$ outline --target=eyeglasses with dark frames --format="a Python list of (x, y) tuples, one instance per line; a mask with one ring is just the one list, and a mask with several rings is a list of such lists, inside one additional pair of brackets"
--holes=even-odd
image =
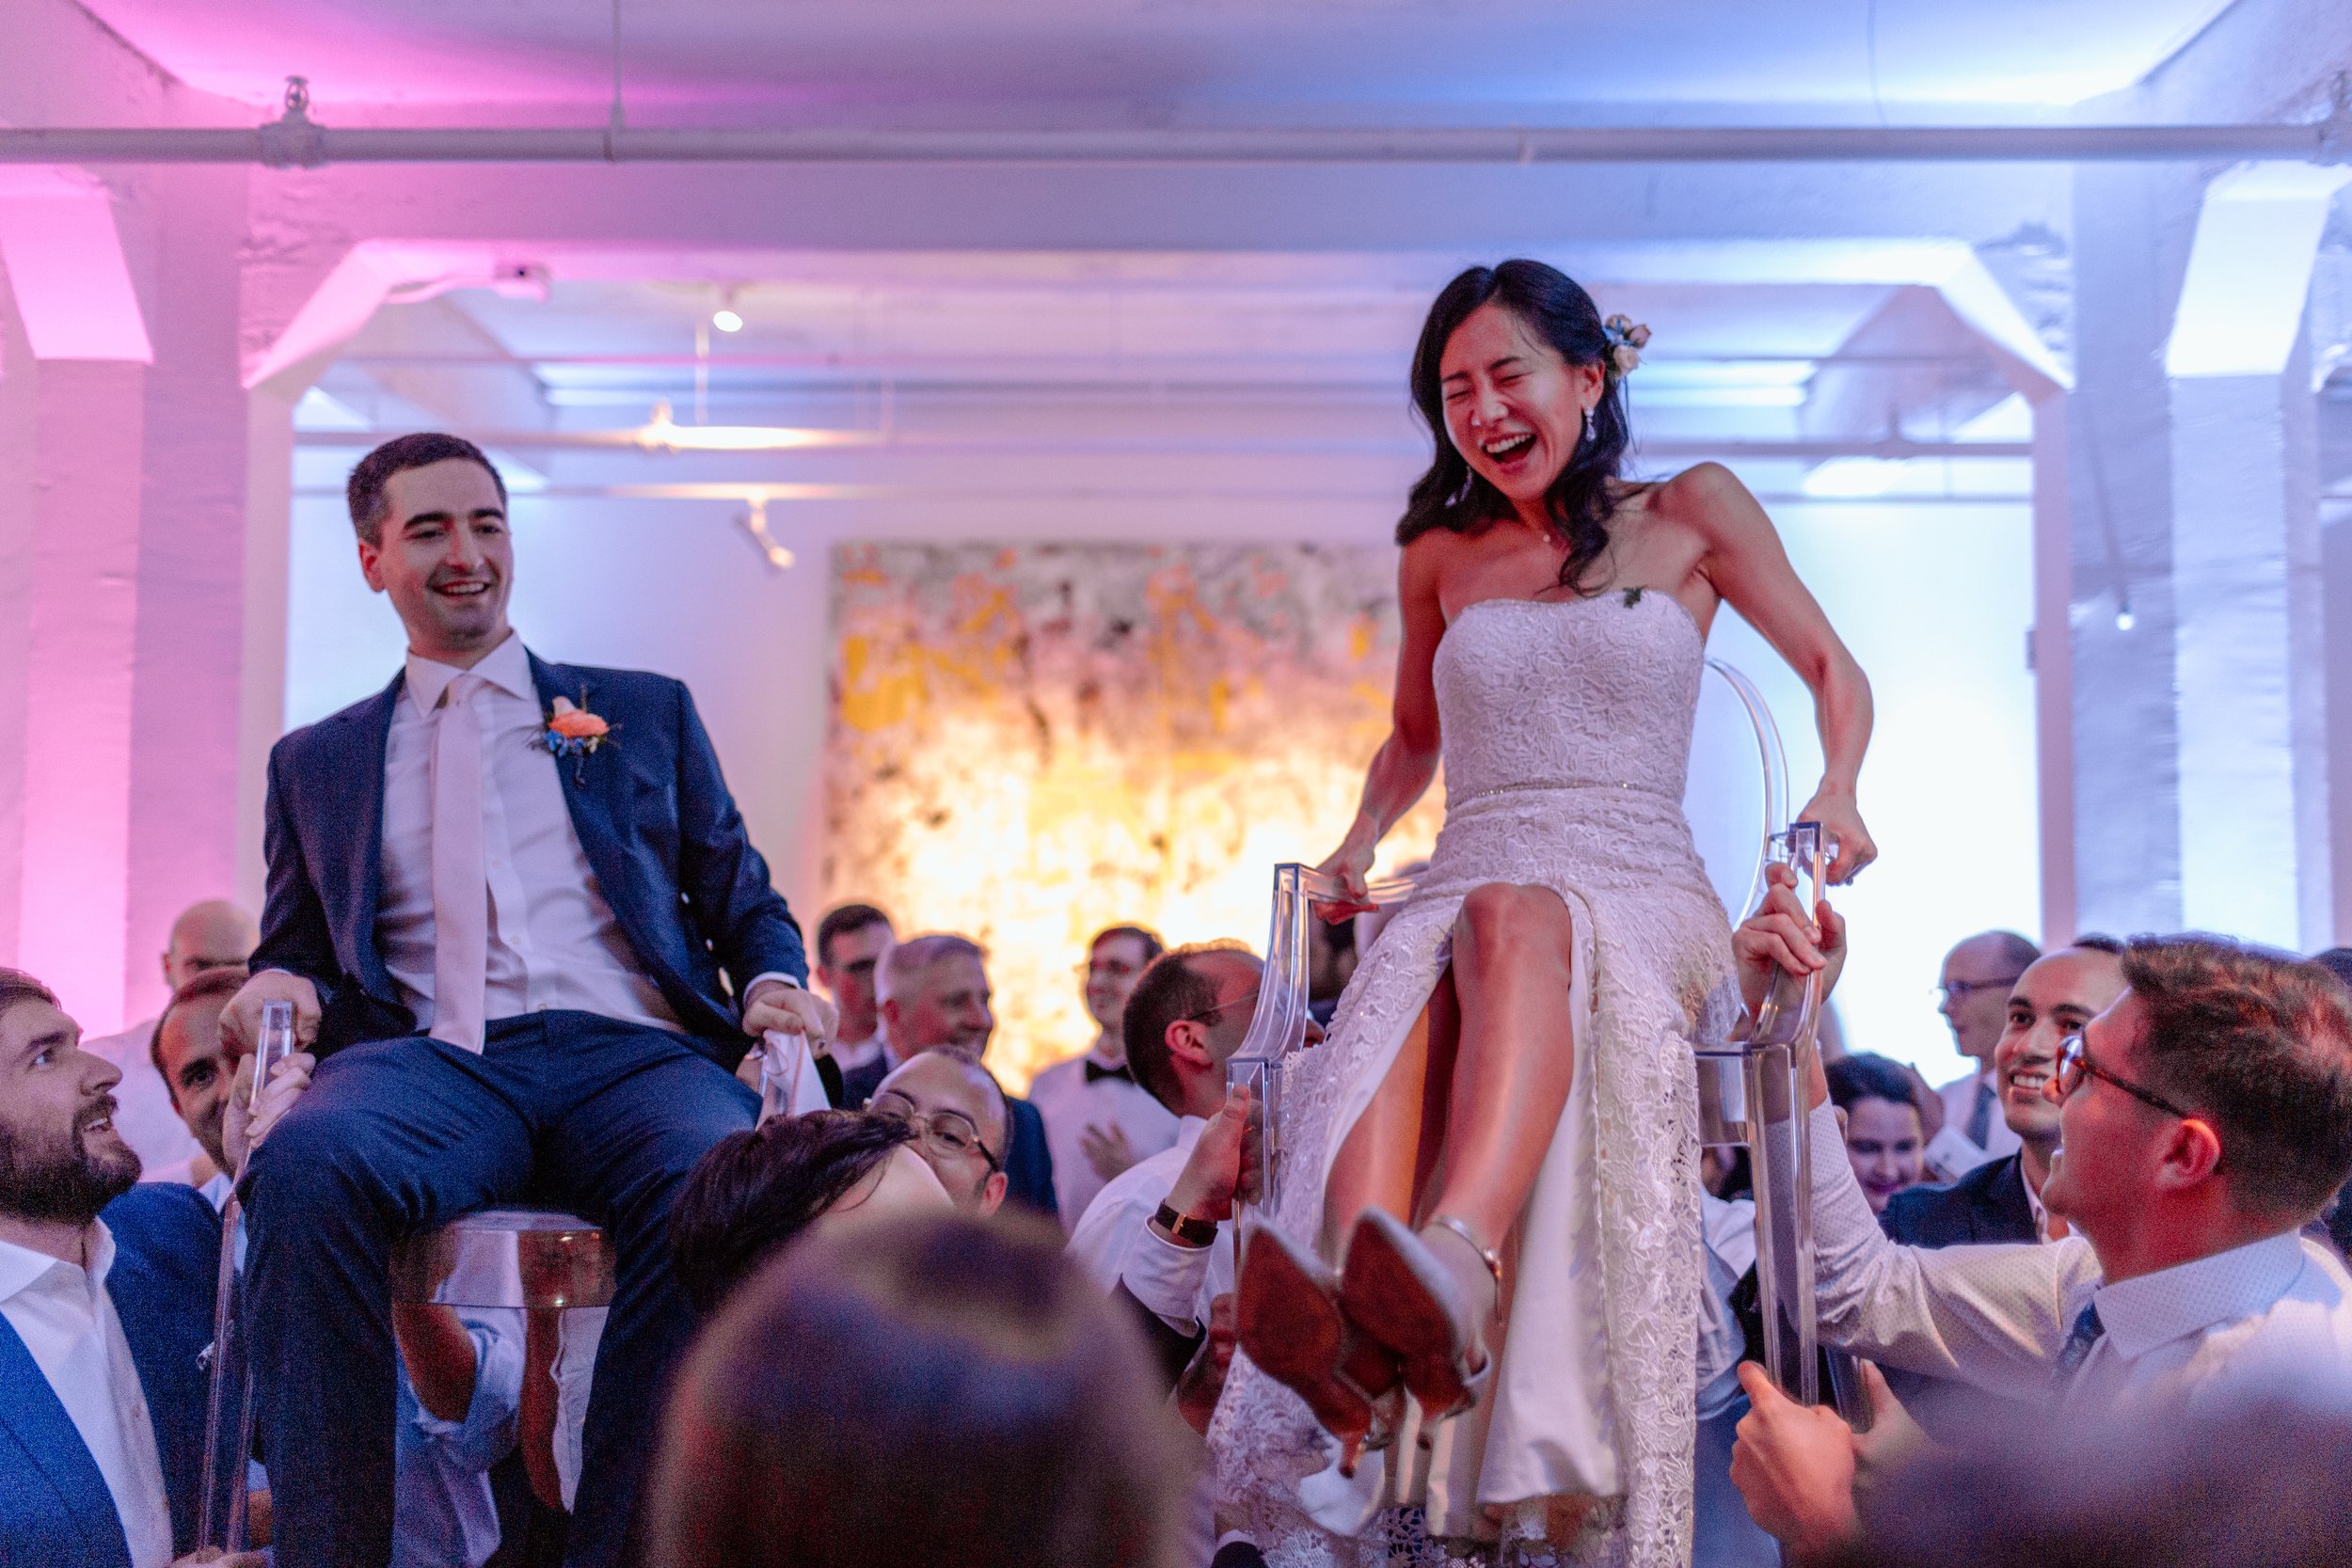
[(2090, 1056), (2082, 1031), (2076, 1030), (2065, 1035), (2059, 1042), (2055, 1084), (2059, 1101), (2069, 1099), (2090, 1077), (2102, 1080), (2165, 1114), (2185, 1119), (2195, 1115), (2159, 1095), (2100, 1066)]
[(950, 1111), (922, 1113), (906, 1098), (895, 1092), (875, 1098), (867, 1107), (872, 1114), (911, 1126), (929, 1147), (943, 1154), (956, 1158), (978, 1152), (993, 1175), (1003, 1168), (997, 1157), (988, 1149), (976, 1126), (961, 1113)]
[(1191, 1022), (1206, 1023), (1227, 1010), (1248, 1004), (1254, 1006), (1262, 991), (1262, 986), (1228, 1001), (1222, 1002), (1194, 1014), (1183, 1015), (1177, 1022)]

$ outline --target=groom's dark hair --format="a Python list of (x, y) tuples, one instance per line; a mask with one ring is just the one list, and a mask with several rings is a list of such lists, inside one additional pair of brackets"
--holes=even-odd
[(508, 501), (502, 477), (479, 447), (458, 436), (430, 432), (401, 436), (372, 450), (352, 470), (346, 485), (347, 503), (353, 525), (359, 538), (372, 546), (379, 546), (388, 504), (385, 491), (390, 477), (400, 472), (454, 459), (469, 461), (480, 466), (492, 476), (502, 508)]

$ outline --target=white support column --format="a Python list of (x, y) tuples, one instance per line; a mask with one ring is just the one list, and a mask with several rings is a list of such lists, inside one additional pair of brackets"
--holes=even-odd
[(2220, 175), (2206, 190), (2166, 358), (2170, 384), (2171, 519), (2183, 916), (2185, 924), (2296, 948), (2324, 946), (2334, 929), (2317, 488), (2316, 421), (2303, 325), (2311, 275), (2331, 201), (2352, 170), (2252, 165)]

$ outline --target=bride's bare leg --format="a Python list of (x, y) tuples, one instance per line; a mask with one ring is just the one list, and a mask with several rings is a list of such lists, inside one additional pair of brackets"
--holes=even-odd
[(1570, 910), (1548, 889), (1487, 883), (1466, 897), (1456, 923), (1452, 958), (1461, 1022), (1444, 1123), (1445, 1166), (1436, 1197), (1421, 1206), (1421, 1217), (1448, 1216), (1463, 1222), (1487, 1247), (1498, 1247), (1523, 1208), (1552, 1142), (1571, 1087), (1576, 1041), (1568, 1007), (1575, 933)]
[(1447, 1125), (1461, 1014), (1451, 969), (1441, 976), (1369, 1105), (1354, 1124), (1334, 1161), (1326, 1190), (1324, 1230), (1318, 1242), (1322, 1256), (1336, 1262), (1359, 1215), (1368, 1207), (1377, 1206), (1400, 1216), (1411, 1214), (1435, 1165)]

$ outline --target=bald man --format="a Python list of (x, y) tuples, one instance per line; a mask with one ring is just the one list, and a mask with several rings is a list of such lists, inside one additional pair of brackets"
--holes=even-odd
[[(84, 1041), (82, 1050), (103, 1057), (122, 1073), (114, 1093), (119, 1103), (114, 1121), (119, 1134), (140, 1158), (144, 1180), (191, 1181), (193, 1161), (204, 1151), (174, 1108), (168, 1089), (154, 1065), (152, 1048), (158, 1017), (149, 1017), (116, 1035)], [(174, 920), (159, 961), (167, 997), (206, 971), (227, 968), (243, 972), (260, 939), (256, 918), (230, 901), (215, 899), (193, 904)]]
[(1941, 968), (1939, 1009), (1952, 1032), (1956, 1052), (1974, 1065), (1971, 1073), (1937, 1089), (1944, 1107), (1944, 1127), (1927, 1150), (1931, 1165), (1950, 1179), (2017, 1151), (2021, 1142), (2004, 1120), (1992, 1056), (2006, 1026), (2009, 992), (2028, 966), (2042, 957), (2040, 948), (2023, 935), (1994, 929), (1965, 938), (1948, 952)]

